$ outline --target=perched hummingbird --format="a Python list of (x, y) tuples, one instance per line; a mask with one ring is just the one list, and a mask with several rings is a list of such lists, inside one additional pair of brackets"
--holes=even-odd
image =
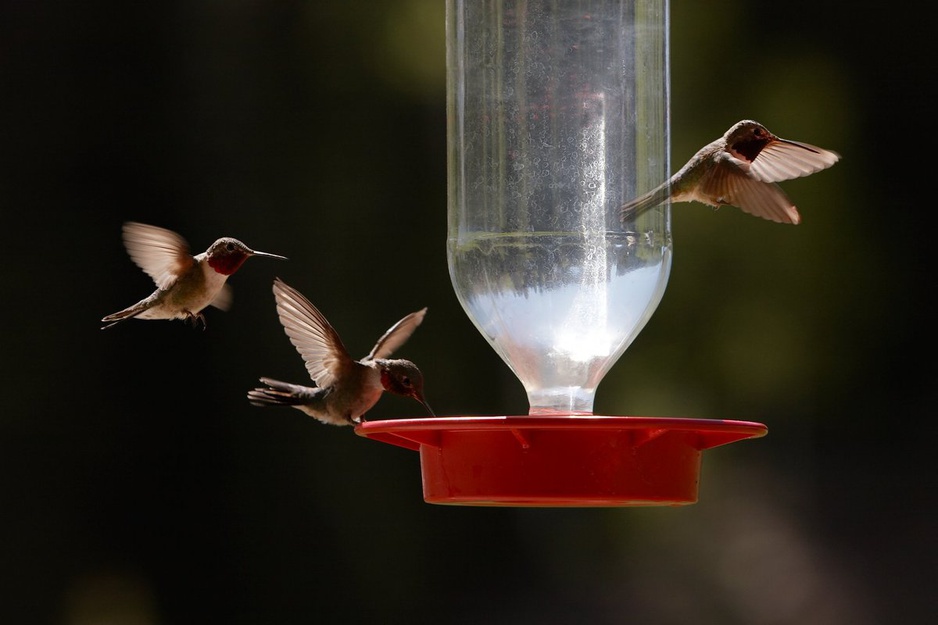
[(621, 216), (624, 221), (666, 201), (679, 202), (697, 201), (711, 206), (734, 205), (748, 213), (779, 223), (799, 224), (800, 216), (795, 206), (775, 182), (802, 177), (830, 167), (841, 158), (837, 153), (806, 144), (779, 138), (756, 121), (744, 120), (735, 124), (720, 138), (703, 147), (667, 182), (621, 207)]
[(375, 405), (384, 391), (415, 398), (433, 415), (423, 395), (423, 375), (413, 362), (401, 359), (388, 360), (389, 356), (407, 341), (424, 319), (426, 308), (408, 315), (396, 323), (380, 338), (367, 356), (358, 361), (353, 360), (337, 333), (319, 310), (300, 293), (277, 278), (273, 285), (278, 314), (286, 334), (305, 362), (308, 373), (317, 386), (313, 388), (279, 381), (264, 377), (259, 380), (269, 388), (256, 388), (248, 392), (248, 401), (257, 406), (274, 405), (294, 407), (324, 423), (335, 425), (355, 425), (363, 421), (363, 415)]
[(104, 317), (104, 329), (128, 318), (151, 319), (184, 319), (198, 321), (205, 327), (205, 320), (200, 311), (210, 305), (227, 311), (231, 300), (230, 288), (226, 283), (227, 278), (238, 270), (248, 257), (257, 256), (287, 260), (282, 256), (253, 250), (237, 239), (226, 237), (218, 239), (203, 253), (192, 256), (186, 241), (177, 233), (159, 227), (127, 221), (123, 227), (123, 240), (131, 259), (155, 281), (157, 288), (150, 296), (127, 308)]

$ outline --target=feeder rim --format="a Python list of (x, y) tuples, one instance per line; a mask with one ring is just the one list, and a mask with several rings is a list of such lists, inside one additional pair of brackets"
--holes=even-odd
[(722, 420), (678, 417), (616, 416), (573, 414), (562, 414), (549, 416), (537, 415), (502, 416), (496, 415), (393, 419), (366, 421), (356, 426), (356, 430), (372, 431), (389, 429), (395, 431), (469, 430), (526, 429), (660, 429), (698, 431), (745, 432), (757, 437), (767, 434), (767, 427), (761, 423), (738, 420)]

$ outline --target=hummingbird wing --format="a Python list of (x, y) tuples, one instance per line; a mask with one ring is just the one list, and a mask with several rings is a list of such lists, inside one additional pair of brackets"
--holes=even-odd
[(311, 378), (319, 387), (326, 388), (332, 386), (336, 379), (349, 369), (353, 367), (354, 363), (338, 334), (318, 309), (298, 291), (276, 278), (273, 287), (279, 317), (286, 334), (305, 362), (306, 368)]
[(724, 205), (736, 206), (747, 213), (779, 223), (799, 224), (801, 218), (796, 208), (778, 185), (770, 182), (763, 182), (750, 176), (742, 169), (726, 167), (715, 167), (701, 182), (700, 192), (697, 199), (717, 206)]
[(416, 329), (422, 323), (427, 311), (426, 307), (419, 311), (411, 313), (403, 318), (391, 327), (377, 342), (369, 354), (365, 357), (364, 361), (387, 358), (407, 341)]
[(123, 240), (128, 253), (135, 264), (151, 277), (160, 289), (168, 288), (176, 278), (190, 268), (195, 262), (190, 252), (188, 243), (179, 234), (163, 228), (134, 222), (126, 222), (123, 227)]
[(786, 140), (780, 139), (769, 142), (759, 153), (749, 166), (750, 175), (763, 182), (777, 182), (806, 176), (829, 167), (836, 163), (840, 158), (840, 154), (810, 145)]

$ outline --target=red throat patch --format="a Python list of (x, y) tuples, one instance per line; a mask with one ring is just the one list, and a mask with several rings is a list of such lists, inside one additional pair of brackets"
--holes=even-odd
[(208, 260), (208, 264), (218, 273), (229, 276), (236, 272), (246, 260), (249, 256), (239, 251), (218, 254), (211, 256)]

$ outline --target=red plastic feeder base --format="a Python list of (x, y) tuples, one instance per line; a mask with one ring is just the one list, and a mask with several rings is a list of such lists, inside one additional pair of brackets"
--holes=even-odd
[(767, 426), (754, 422), (673, 418), (562, 415), (558, 416), (516, 416), (458, 417), (370, 421), (354, 428), (360, 436), (419, 451), (426, 503), (495, 506), (581, 507), (590, 506), (655, 506), (692, 504), (697, 501), (702, 450), (744, 439), (761, 437), (767, 433)]

